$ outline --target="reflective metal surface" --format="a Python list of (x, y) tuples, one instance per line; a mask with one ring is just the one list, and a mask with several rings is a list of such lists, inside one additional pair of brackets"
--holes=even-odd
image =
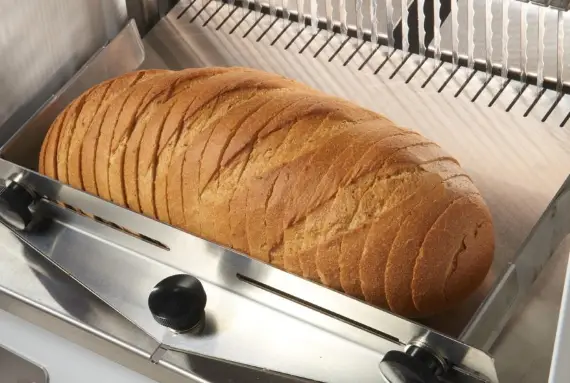
[[(387, 60), (387, 51), (349, 41), (345, 37), (311, 33), (309, 28), (302, 32), (286, 23), (276, 23), (269, 17), (262, 18), (236, 13), (229, 17), (230, 7), (214, 2), (197, 2), (187, 10), (188, 2), (182, 2), (145, 40), (147, 55), (145, 66), (176, 68), (207, 65), (247, 65), (286, 74), (329, 92), (337, 94), (384, 113), (397, 122), (419, 130), (439, 142), (456, 156), (473, 176), (493, 210), (499, 238), (496, 261), (486, 286), (461, 310), (433, 320), (430, 324), (450, 334), (459, 334), (492, 283), (515, 257), (515, 253), (569, 171), (566, 131), (551, 129), (564, 119), (568, 104), (565, 97), (551, 112), (547, 124), (539, 123), (556, 98), (556, 94), (548, 92), (534, 105), (534, 91), (517, 98), (519, 91), (513, 82), (502, 90), (499, 78), (487, 82), (485, 77), (444, 65), (435, 72), (437, 62), (428, 61), (418, 68), (422, 58), (395, 53)], [(157, 261), (192, 273), (200, 268), (182, 251), (191, 237), (55, 183), (35, 174), (25, 172), (30, 183), (46, 194), (162, 242), (172, 250), (166, 256)], [(404, 329), (394, 325), (398, 319), (391, 316), (375, 318), (348, 298), (322, 299), (329, 297), (325, 289), (311, 286), (307, 292), (295, 290), (307, 282), (287, 284), (294, 279), (257, 268), (254, 262), (244, 259), (237, 263), (221, 263), (225, 283), (229, 281), (238, 285), (232, 290), (257, 301), (270, 302), (267, 312), (298, 305), (250, 287), (238, 287), (245, 282), (228, 279), (227, 270), (247, 269), (254, 281), (265, 281), (304, 297), (308, 296), (338, 312), (369, 319), (375, 328), (384, 328), (385, 318), (394, 318), (386, 325), (405, 339), (413, 339), (415, 324)], [(91, 222), (67, 212), (59, 212), (65, 215), (63, 230), (77, 231), (73, 237), (102, 242), (102, 238), (113, 238), (106, 245), (133, 256), (132, 251), (147, 253), (152, 245), (131, 237), (106, 231), (89, 239), (76, 230), (92, 232)], [(35, 158), (30, 158), (31, 147), (41, 141), (50, 118), (49, 112), (25, 127), (3, 152), (5, 158), (24, 166), (35, 166)], [(502, 324), (493, 323), (486, 327), (478, 326), (484, 335), (473, 340), (474, 344), (484, 346)], [(191, 369), (180, 353), (167, 352), (158, 364), (173, 363), (184, 369)], [(19, 172), (20, 168), (3, 161), (0, 167), (3, 176)], [(325, 328), (335, 322), (311, 312), (312, 320)], [(462, 363), (481, 363), (480, 355), (467, 354)], [(293, 309), (293, 317), (306, 315)], [(535, 271), (541, 264), (523, 271)], [(53, 117), (61, 105), (50, 112)], [(331, 326), (336, 331), (345, 330), (340, 327)], [(502, 112), (510, 105), (511, 113)], [(528, 118), (521, 117), (528, 110)]]
[[(384, 352), (421, 338), (450, 361), (451, 365), (478, 372), (492, 380), (496, 380), (492, 361), (482, 353), (413, 323), (250, 259), (233, 253), (77, 191), (2, 160), (0, 170), (5, 179), (17, 174), (22, 184), (53, 200), (58, 200), (146, 236), (164, 245), (159, 247), (44, 202), (37, 208), (39, 212), (55, 219), (48, 228), (37, 233), (18, 233), (26, 242), (45, 255), (143, 330), (167, 347), (313, 379), (329, 381), (351, 381), (356, 374), (365, 381), (378, 379), (378, 362)], [(176, 269), (188, 272), (202, 280), (208, 295), (207, 315), (215, 321), (208, 323), (206, 338), (176, 335), (158, 326), (152, 319), (146, 307), (147, 296), (153, 286), (166, 276), (175, 273)], [(3, 155), (9, 158), (32, 131), (36, 136), (41, 130), (31, 121), (6, 147)], [(54, 108), (69, 95), (58, 93), (50, 106)], [(284, 355), (267, 353), (266, 341)], [(305, 345), (291, 357), (291, 344)], [(301, 361), (316, 359), (323, 362), (308, 366)], [(275, 331), (275, 324), (288, 330), (286, 335)], [(259, 343), (249, 341), (252, 333), (265, 342)], [(48, 125), (46, 113), (36, 116)], [(98, 62), (96, 57), (89, 67), (94, 72)], [(303, 299), (302, 305), (286, 296)], [(188, 249), (192, 249), (193, 259), (188, 258)], [(87, 79), (90, 73), (87, 68), (83, 73)], [(77, 84), (88, 84), (90, 80), (83, 80)], [(72, 85), (69, 89), (79, 91)]]
[(2, 267), (0, 271), (0, 308), (24, 320), (66, 339), (77, 345), (117, 362), (130, 369), (160, 382), (178, 383), (199, 382), (231, 383), (237, 381), (260, 381), (272, 383), (290, 383), (299, 381), (291, 378), (254, 369), (220, 362), (171, 351), (159, 356), (159, 360), (153, 361), (153, 355), (157, 355), (158, 343), (149, 337), (88, 291), (16, 237), (5, 226), (0, 226), (0, 252), (2, 256)]
[(567, 265), (564, 287), (560, 312), (556, 331), (557, 335), (554, 347), (549, 377), (549, 383), (562, 382), (570, 377), (570, 366), (568, 363), (570, 356), (570, 269)]
[(123, 0), (127, 11), (128, 17), (136, 22), (140, 34), (144, 36), (160, 19), (169, 12), (178, 0)]
[[(126, 9), (124, 0), (103, 0), (99, 1), (83, 0), (21, 0), (17, 2), (6, 0), (0, 0), (0, 88), (0, 92), (3, 96), (0, 105), (0, 145), (54, 93), (66, 83), (104, 42), (114, 37), (124, 25), (127, 19)], [(9, 124), (4, 123), (10, 118)]]
[(2, 146), (2, 152), (13, 161), (33, 169), (37, 166), (40, 147), (50, 123), (56, 117), (58, 112), (88, 88), (107, 79), (135, 69), (144, 61), (145, 53), (134, 21), (130, 21), (117, 35), (110, 43), (98, 49), (92, 57), (81, 68), (77, 70), (67, 83), (62, 86), (50, 98), (36, 116), (26, 123), (27, 131), (35, 134), (28, 134), (21, 129), (16, 131)]
[(44, 368), (13, 351), (0, 346), (0, 373), (1, 371), (3, 381), (7, 383), (31, 382), (38, 383), (47, 383), (49, 377), (47, 372)]
[[(1, 366), (0, 375), (3, 383), (73, 383), (77, 382), (86, 383), (110, 382), (133, 383), (155, 383), (157, 382), (124, 367), (112, 361), (76, 345), (58, 336), (21, 319), (5, 311), (0, 310), (0, 345)], [(15, 357), (12, 352), (17, 354), (20, 358)], [(16, 371), (19, 366), (23, 370)], [(9, 349), (12, 353), (6, 353)], [(20, 359), (25, 358), (25, 362)]]
[[(539, 16), (540, 6), (515, 0), (491, 0), (491, 7), (494, 16), (489, 21), (492, 32), (491, 45), (491, 61), (495, 66), (503, 63), (503, 41), (505, 41), (507, 67), (521, 69), (521, 59), (526, 58), (527, 73), (536, 73), (540, 61), (544, 61), (544, 76), (556, 79), (559, 68), (559, 63), (562, 59), (562, 79), (567, 82), (570, 80), (570, 72), (567, 68), (570, 56), (567, 42), (562, 41), (562, 49), (559, 53), (558, 39), (559, 31), (559, 13), (554, 9), (543, 9), (545, 26), (543, 39), (539, 39)], [(477, 0), (472, 2), (474, 19), (473, 42), (473, 57), (485, 60), (486, 55), (485, 38), (485, 26), (486, 22), (485, 1)], [(441, 46), (443, 50), (452, 50), (452, 40), (451, 19), (447, 19), (443, 24), (441, 28), (442, 37)], [(463, 55), (468, 55), (468, 32), (466, 28), (459, 28), (457, 34), (459, 53)], [(460, 25), (466, 25), (469, 4), (468, 0), (459, 0), (457, 4)], [(570, 14), (562, 12), (561, 16), (562, 21), (560, 26), (562, 38), (570, 36)], [(526, 38), (526, 44), (527, 48), (524, 57), (520, 42), (522, 37)], [(505, 9), (502, 4), (506, 4), (507, 18), (506, 23), (502, 15)], [(539, 56), (540, 44), (544, 44), (543, 55)], [(526, 17), (521, 17), (521, 10), (525, 11)]]
[[(447, 358), (453, 365), (478, 372), (496, 382), (492, 361), (482, 353), (407, 321), (253, 260), (226, 250), (141, 216), (130, 226), (143, 225), (160, 239), (170, 238), (172, 242), (165, 242), (171, 251), (160, 249), (131, 236), (46, 202), (40, 202), (36, 213), (48, 218), (49, 226), (30, 233), (18, 232), (18, 236), (67, 272), (128, 319), (167, 347), (321, 381), (348, 382), (357, 374), (363, 382), (378, 379), (377, 365), (383, 353), (420, 338)], [(156, 325), (147, 308), (147, 295), (157, 282), (177, 272), (170, 264), (201, 279), (208, 296), (207, 325), (204, 336), (175, 334)], [(45, 184), (53, 182), (30, 172), (23, 180), (40, 193), (53, 198)], [(100, 201), (124, 219), (133, 213)], [(301, 304), (276, 294), (275, 290), (305, 301)], [(87, 200), (96, 199), (71, 189), (69, 194)], [(3, 159), (0, 164), (0, 173), (12, 170)], [(302, 362), (316, 358), (320, 363), (308, 365)], [(284, 328), (286, 332), (275, 331), (275, 325)], [(272, 344), (272, 352), (267, 350), (267, 343)], [(73, 204), (81, 209), (87, 204)], [(251, 343), (252, 336), (261, 341)], [(255, 284), (245, 283), (243, 277)], [(60, 199), (72, 204), (69, 198)], [(187, 256), (189, 250), (192, 254), (192, 260)], [(292, 345), (296, 351), (291, 353)]]
[(562, 186), (523, 245), (516, 260), (509, 266), (506, 272), (497, 282), (493, 290), (476, 314), (461, 336), (468, 343), (476, 342), (480, 339), (486, 339), (486, 343), (482, 347), (486, 350), (490, 349), (511, 315), (508, 313), (515, 310), (522, 300), (527, 297), (534, 282), (538, 277), (548, 261), (555, 253), (563, 241), (570, 233), (570, 219), (568, 215), (570, 211), (570, 176)]

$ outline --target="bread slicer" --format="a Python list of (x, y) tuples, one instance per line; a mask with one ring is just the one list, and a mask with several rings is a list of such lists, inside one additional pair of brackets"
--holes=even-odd
[[(253, 368), (264, 380), (347, 382), (499, 382), (493, 361), (487, 352), (541, 270), (570, 229), (566, 211), (570, 208), (568, 152), (562, 146), (567, 133), (551, 127), (565, 124), (568, 117), (563, 47), (565, 4), (529, 4), (506, 0), (506, 17), (495, 13), (494, 1), (436, 2), (356, 1), (355, 6), (343, 1), (304, 2), (206, 1), (179, 1), (141, 40), (132, 21), (31, 117), (0, 149), (0, 176), (5, 182), (0, 194), (3, 222), (35, 257), (44, 257), (155, 341), (148, 360), (159, 365), (172, 352), (214, 360), (221, 369), (233, 365)], [(398, 122), (418, 129), (457, 154), (473, 174), (489, 202), (504, 240), (499, 240), (499, 254), (483, 298), (468, 308), (458, 333), (436, 322), (416, 323), (370, 306), (66, 186), (35, 172), (40, 143), (58, 111), (88, 87), (125, 71), (148, 67), (179, 68), (208, 65), (246, 65), (279, 72), (385, 113)], [(493, 129), (496, 122), (512, 130), (519, 146), (538, 141), (550, 148), (548, 153), (525, 152), (530, 156), (519, 167), (506, 162), (520, 155), (515, 148), (494, 147), (504, 138)], [(16, 282), (2, 286), (3, 293), (49, 311), (49, 304), (22, 293)], [(515, 45), (526, 53), (516, 57), (509, 48), (515, 40), (507, 35), (514, 24), (521, 33)], [(527, 180), (528, 172), (557, 159), (561, 165)], [(534, 13), (538, 17), (536, 46), (531, 44), (532, 28), (525, 24)], [(483, 136), (488, 140), (461, 142), (452, 129), (462, 125), (461, 137)], [(522, 185), (534, 190), (540, 187), (544, 195), (529, 197), (521, 192)], [(533, 205), (520, 223), (516, 218), (522, 205)], [(550, 54), (557, 58), (554, 67), (542, 58)], [(492, 160), (480, 161), (481, 147)], [(521, 193), (510, 202), (505, 196), (514, 191)], [(500, 169), (502, 185), (491, 172)], [(556, 35), (554, 47), (547, 43), (549, 35)], [(545, 21), (554, 16), (554, 32)], [(487, 22), (475, 22), (481, 14)], [(466, 17), (465, 29), (458, 23)], [(448, 314), (460, 319), (461, 312)]]

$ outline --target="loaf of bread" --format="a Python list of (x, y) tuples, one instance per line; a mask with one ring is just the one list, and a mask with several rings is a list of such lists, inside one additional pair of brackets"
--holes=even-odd
[(412, 131), (398, 126), (383, 116), (281, 76), (247, 68), (205, 68), (176, 71), (155, 70), (132, 72), (99, 84), (85, 92), (62, 111), (49, 129), (40, 153), (39, 171), (47, 176), (193, 234), (234, 249), (262, 261), (412, 319), (428, 316), (457, 305), (479, 286), (490, 268), (494, 251), (494, 236), (491, 216), (479, 192), (457, 161), (433, 142)]

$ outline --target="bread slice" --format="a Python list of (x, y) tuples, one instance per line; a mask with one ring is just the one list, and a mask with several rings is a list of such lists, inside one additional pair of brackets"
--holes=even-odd
[(232, 104), (236, 99), (240, 90), (246, 90), (251, 93), (258, 89), (266, 89), (287, 87), (292, 82), (275, 75), (266, 74), (260, 75), (247, 71), (235, 73), (229, 73), (217, 76), (204, 83), (206, 91), (198, 94), (184, 111), (181, 121), (173, 131), (179, 131), (177, 141), (173, 146), (168, 167), (166, 179), (157, 178), (156, 192), (166, 192), (168, 203), (168, 221), (179, 227), (185, 227), (184, 209), (182, 208), (182, 175), (186, 152), (188, 146), (196, 135), (200, 134), (208, 122), (212, 120), (212, 114), (223, 114), (223, 110)]
[[(373, 186), (376, 175), (377, 169), (382, 167), (389, 157), (398, 151), (411, 145), (422, 143), (418, 135), (407, 132), (401, 134), (397, 131), (389, 130), (384, 138), (378, 139), (375, 144), (369, 146), (347, 170), (343, 172), (343, 179), (339, 181), (337, 192), (333, 199), (318, 209), (314, 217), (308, 216), (303, 247), (306, 262), (312, 266), (313, 261), (318, 274), (317, 262), (328, 269), (320, 272), (329, 275), (329, 281), (334, 288), (340, 288), (348, 293), (361, 294), (357, 281), (349, 283), (350, 276), (354, 272), (345, 270), (344, 259), (338, 259), (338, 254), (346, 254), (346, 259), (351, 259), (353, 251), (357, 257), (360, 253), (357, 247), (360, 242), (355, 239), (359, 234), (350, 233), (350, 238), (346, 238), (346, 250), (342, 250), (343, 238), (333, 242), (334, 237), (342, 233), (348, 229), (357, 211), (361, 199), (369, 188)], [(318, 248), (319, 243), (327, 244)], [(311, 249), (316, 246), (316, 253)], [(335, 265), (336, 259), (340, 262)]]
[[(168, 171), (170, 167), (172, 159), (178, 146), (179, 141), (182, 137), (186, 140), (191, 141), (198, 132), (194, 129), (188, 129), (187, 125), (191, 124), (195, 111), (192, 107), (197, 99), (200, 92), (207, 84), (211, 84), (212, 77), (218, 75), (212, 75), (196, 82), (160, 108), (157, 112), (157, 115), (164, 115), (164, 121), (162, 124), (161, 131), (157, 133), (158, 139), (156, 154), (149, 157), (143, 151), (143, 159), (139, 160), (140, 164), (150, 163), (150, 169), (155, 168), (155, 176), (151, 179), (147, 179), (147, 183), (153, 182), (152, 187), (152, 197), (157, 218), (164, 222), (171, 223), (168, 211), (167, 190)], [(176, 153), (177, 156), (181, 153)]]
[(95, 173), (98, 192), (103, 198), (108, 199), (121, 206), (127, 206), (132, 210), (139, 212), (138, 198), (133, 198), (132, 187), (129, 195), (130, 201), (127, 202), (127, 194), (125, 190), (125, 183), (136, 185), (137, 180), (132, 178), (132, 173), (128, 179), (124, 173), (124, 158), (127, 143), (133, 130), (137, 123), (144, 124), (154, 105), (165, 102), (179, 83), (180, 79), (196, 72), (190, 70), (166, 75), (152, 81), (145, 81), (138, 84), (117, 98), (116, 103), (117, 107), (111, 107), (101, 129), (95, 161)]
[(44, 162), (43, 166), (45, 174), (49, 177), (58, 179), (57, 166), (57, 149), (59, 142), (61, 130), (64, 122), (68, 112), (67, 108), (60, 113), (53, 123), (50, 128), (50, 133), (46, 141), (44, 153)]
[[(257, 116), (263, 115), (263, 111), (271, 109), (271, 105), (267, 103), (262, 106), (260, 110), (245, 121), (237, 129), (235, 133), (226, 144), (224, 151), (221, 155), (220, 167), (222, 170), (227, 167), (238, 152), (242, 150), (242, 145), (247, 145), (247, 141), (240, 141), (245, 137), (252, 137), (253, 132), (263, 128), (263, 118), (256, 121)], [(242, 95), (246, 90), (248, 97), (253, 97), (261, 91), (274, 91), (291, 89), (291, 85), (272, 81), (264, 81), (264, 83), (259, 85), (254, 88), (249, 88), (249, 85), (242, 90)], [(235, 183), (225, 184), (224, 190), (225, 194), (217, 193), (216, 197), (222, 209), (227, 209), (225, 214), (229, 214), (230, 201), (233, 195), (233, 186)], [(196, 201), (197, 192), (189, 187), (184, 189), (186, 194), (185, 200), (194, 198), (194, 201)], [(231, 228), (227, 226), (225, 233), (221, 227), (221, 231), (216, 230), (217, 236), (231, 238), (232, 237)], [(190, 218), (195, 213), (187, 207), (185, 201), (185, 213), (188, 218), (185, 222), (190, 223)], [(236, 244), (231, 244), (237, 249), (244, 251), (243, 246)], [(230, 218), (225, 220), (230, 224), (238, 222)], [(240, 176), (234, 172), (231, 172), (232, 176)], [(241, 215), (238, 217), (245, 218), (245, 214)], [(261, 120), (261, 125), (256, 122)], [(193, 161), (187, 161), (190, 165)], [(187, 171), (191, 171), (191, 168), (187, 168)], [(245, 236), (241, 239), (245, 242)], [(235, 182), (239, 181), (234, 177)], [(194, 230), (201, 230), (199, 227)], [(230, 99), (230, 104), (234, 102)], [(229, 166), (234, 168), (234, 164)], [(243, 200), (245, 206), (245, 197)], [(194, 193), (193, 197), (190, 193)], [(246, 96), (245, 100), (249, 99)], [(237, 205), (234, 202), (233, 206)], [(275, 87), (276, 84), (280, 86)], [(243, 97), (243, 95), (236, 97)], [(241, 225), (235, 224), (239, 227)], [(232, 243), (230, 238), (229, 242)], [(276, 98), (278, 101), (280, 98)], [(287, 103), (286, 99), (284, 102)], [(176, 165), (174, 168), (177, 169)]]
[[(216, 230), (217, 236), (241, 251), (249, 250), (247, 229), (249, 214), (261, 214), (264, 218), (257, 222), (260, 236), (259, 240), (263, 242), (265, 237), (265, 207), (271, 186), (265, 186), (267, 175), (262, 175), (269, 161), (288, 134), (284, 124), (273, 128), (269, 133), (265, 129), (285, 111), (292, 108), (307, 99), (309, 95), (290, 88), (279, 90), (280, 95), (269, 99), (239, 125), (227, 144), (221, 156), (221, 172), (217, 182), (221, 185), (217, 193), (218, 204), (213, 214), (217, 219)], [(270, 259), (259, 254), (251, 254), (260, 259)], [(246, 235), (245, 240), (240, 239), (240, 235)], [(254, 188), (253, 183), (259, 184)], [(230, 219), (221, 219), (228, 216)], [(249, 194), (250, 190), (254, 193)]]
[(298, 250), (302, 242), (299, 238), (305, 228), (300, 225), (291, 228), (292, 219), (298, 219), (298, 209), (294, 202), (296, 198), (290, 185), (295, 185), (299, 176), (302, 175), (304, 165), (318, 146), (346, 130), (351, 123), (375, 117), (362, 112), (350, 115), (351, 109), (338, 111), (336, 104), (324, 99), (320, 105), (316, 105), (293, 112), (301, 119), (291, 128), (287, 138), (277, 154), (272, 160), (287, 164), (281, 167), (280, 173), (274, 184), (266, 207), (266, 234), (267, 244), (271, 257), (283, 258), (285, 269), (291, 272), (302, 274), (302, 269), (298, 259)]
[(47, 143), (48, 143), (50, 139), (50, 135), (53, 133), (53, 129), (48, 129), (41, 146), (38, 162), (38, 169), (39, 173), (44, 174), (45, 174), (45, 158)]
[[(157, 96), (148, 103), (133, 122), (132, 130), (127, 130), (121, 139), (123, 143), (118, 145), (119, 149), (113, 155), (117, 157), (117, 161), (110, 160), (119, 170), (110, 174), (109, 181), (114, 184), (118, 181), (115, 178), (122, 178), (124, 183), (124, 194), (129, 209), (139, 212), (142, 210), (139, 189), (141, 182), (139, 178), (140, 152), (141, 145), (149, 147), (151, 156), (143, 155), (142, 161), (146, 164), (145, 172), (140, 174), (140, 178), (148, 175), (148, 162), (152, 162), (156, 148), (159, 131), (163, 127), (164, 115), (163, 105), (170, 111), (173, 101), (182, 93), (194, 91), (196, 83), (216, 75), (229, 72), (228, 68), (215, 68), (211, 69), (195, 69), (185, 71), (169, 85), (164, 84), (162, 89), (157, 90)], [(146, 206), (148, 215), (154, 216), (154, 205), (149, 205), (148, 197), (152, 198), (152, 192), (147, 190)], [(148, 129), (155, 138), (143, 143), (143, 139)], [(154, 115), (158, 113), (162, 121), (153, 121)], [(158, 124), (147, 129), (151, 121)], [(154, 181), (147, 178), (146, 183), (151, 185)], [(123, 165), (121, 171), (121, 162)]]
[(372, 220), (366, 228), (367, 233), (360, 261), (359, 272), (360, 285), (364, 296), (367, 301), (379, 307), (388, 308), (385, 291), (384, 280), (386, 266), (390, 251), (397, 234), (403, 218), (422, 201), (423, 196), (431, 191), (444, 180), (459, 176), (463, 176), (463, 172), (457, 164), (448, 160), (443, 160), (420, 165), (412, 175), (409, 182), (403, 183), (393, 191), (393, 197), (386, 201), (379, 217)]
[(455, 200), (434, 223), (425, 237), (414, 265), (411, 289), (415, 308), (423, 315), (428, 315), (439, 312), (456, 303), (476, 286), (482, 283), (485, 272), (490, 267), (492, 260), (491, 256), (494, 244), (490, 213), (479, 194), (472, 194)]
[(436, 221), (454, 201), (467, 194), (476, 194), (477, 192), (470, 180), (466, 177), (455, 177), (441, 183), (429, 193), (425, 193), (421, 201), (412, 212), (408, 213), (402, 220), (396, 237), (392, 245), (388, 259), (385, 276), (386, 295), (390, 309), (397, 314), (410, 317), (417, 317), (421, 314), (414, 305), (412, 295), (412, 288), (413, 270), (423, 242), (428, 232)]
[(89, 89), (79, 97), (74, 100), (67, 108), (67, 112), (60, 128), (59, 139), (57, 146), (56, 161), (58, 178), (61, 182), (68, 183), (68, 176), (67, 167), (69, 148), (72, 135), (83, 107), (92, 94), (97, 88), (98, 88), (97, 86)]
[[(326, 203), (331, 205), (345, 175), (350, 172), (355, 165), (372, 146), (381, 141), (399, 135), (407, 134), (409, 132), (391, 125), (384, 125), (377, 121), (372, 121), (359, 124), (354, 128), (359, 134), (340, 156), (332, 162), (329, 169), (314, 190), (307, 211), (311, 212)], [(302, 248), (301, 257), (314, 258), (316, 270), (322, 283), (334, 289), (341, 290), (338, 259), (342, 237), (333, 238), (334, 232), (321, 233), (320, 228), (329, 213), (329, 208), (319, 209), (318, 214), (310, 214), (306, 221), (305, 236)]]
[(110, 118), (110, 108), (123, 108), (123, 102), (118, 103), (118, 97), (129, 91), (138, 84), (157, 78), (164, 76), (168, 76), (170, 72), (154, 71), (141, 71), (129, 75), (121, 76), (113, 80), (105, 94), (102, 95), (100, 101), (95, 100), (90, 108), (85, 106), (82, 113), (85, 117), (77, 128), (69, 148), (68, 164), (68, 171), (71, 181), (82, 185), (83, 189), (93, 194), (97, 194), (96, 174), (95, 163), (102, 126), (107, 118)]
[(241, 101), (249, 99), (261, 90), (286, 88), (290, 86), (290, 82), (274, 76), (261, 76), (254, 74), (237, 74), (230, 78), (220, 78), (213, 81), (210, 87), (212, 93), (204, 93), (191, 108), (201, 112), (192, 124), (191, 129), (197, 130), (199, 140), (191, 141), (183, 138), (178, 144), (180, 155), (176, 155), (176, 147), (167, 180), (168, 187), (169, 215), (171, 222), (178, 227), (182, 227), (191, 232), (200, 233), (199, 217), (200, 213), (199, 194), (200, 190), (199, 181), (199, 171), (203, 153), (206, 145), (212, 132), (211, 123), (219, 117), (223, 116)]
[[(258, 92), (252, 98), (241, 102), (229, 111), (227, 115), (217, 120), (210, 138), (207, 143), (200, 163), (199, 198), (199, 203), (202, 208), (199, 218), (201, 235), (205, 238), (217, 238), (220, 232), (219, 223), (223, 216), (218, 213), (221, 208), (226, 215), (228, 211), (227, 206), (235, 189), (238, 174), (230, 171), (233, 167), (222, 166), (222, 157), (229, 143), (241, 127), (247, 122), (247, 126), (251, 127), (255, 122), (251, 118), (258, 110), (268, 104), (272, 98), (280, 96), (284, 93), (293, 92), (294, 88), (281, 88)], [(251, 217), (257, 223), (262, 216), (254, 218), (261, 210), (264, 214), (264, 209), (259, 209), (260, 204), (264, 204), (262, 193), (262, 189), (258, 189), (259, 194), (251, 199), (249, 193), (246, 205), (246, 225)], [(247, 229), (249, 254), (254, 257), (258, 257), (258, 252), (254, 252), (250, 240), (261, 239), (261, 231), (265, 228), (261, 225), (256, 225), (252, 232)], [(253, 233), (256, 229), (260, 230), (259, 235)], [(248, 192), (255, 190), (248, 187)], [(229, 232), (227, 225), (225, 233)]]

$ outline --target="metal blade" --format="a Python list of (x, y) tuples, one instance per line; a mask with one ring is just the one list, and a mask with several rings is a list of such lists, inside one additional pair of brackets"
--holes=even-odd
[(564, 60), (564, 11), (558, 11), (557, 28), (557, 90), (560, 98), (562, 95), (563, 78)]
[(394, 18), (393, 20), (394, 9), (392, 0), (386, 0), (386, 30), (388, 42), (388, 47), (393, 48), (394, 46)]
[(538, 14), (538, 39), (537, 43), (538, 45), (537, 68), (537, 73), (536, 92), (537, 96), (542, 90), (544, 79), (544, 50), (545, 46), (544, 42), (545, 32), (545, 16), (546, 8), (542, 7), (539, 7)]
[(363, 12), (363, 0), (356, 0), (355, 7), (356, 17), (357, 37), (359, 41), (362, 40), (363, 36), (363, 21), (364, 17)]
[(304, 29), (305, 27), (305, 15), (304, 10), (305, 6), (304, 4), (304, 0), (297, 0), (298, 23), (299, 29), (300, 31)]
[(326, 0), (326, 8), (325, 6), (327, 25), (327, 29), (331, 34), (333, 30), (333, 11), (334, 9), (332, 0)]
[[(521, 54), (520, 59), (520, 79), (523, 84), (526, 83), (527, 71), (527, 64), (528, 60), (527, 51), (528, 47), (527, 34), (527, 3), (521, 3), (520, 12), (520, 50)], [(521, 85), (521, 92), (524, 88)]]
[(288, 6), (288, 0), (282, 0), (282, 7), (283, 13), (284, 24), (285, 26), (288, 21), (290, 16)]
[(452, 46), (452, 60), (453, 70), (456, 70), (458, 65), (459, 49), (459, 45), (458, 26), (459, 28), (458, 19), (458, 6), (456, 1), (451, 1), (451, 24)]
[(433, 4), (434, 10), (434, 39), (433, 37), (434, 55), (435, 60), (434, 63), (434, 68), (438, 66), (441, 58), (441, 30), (440, 7), (440, 1), (436, 0)]
[(485, 0), (485, 16), (486, 14), (485, 23), (485, 42), (486, 72), (486, 76), (488, 81), (492, 74), (492, 54), (493, 50), (492, 45), (492, 23), (493, 19), (492, 6), (492, 0)]
[(378, 30), (377, 9), (377, 0), (370, 0), (370, 7), (371, 29), (371, 42), (373, 43), (377, 43), (378, 37)]
[(270, 19), (273, 21), (275, 19), (277, 11), (277, 0), (270, 0), (269, 4), (270, 6)]
[(471, 70), (474, 65), (474, 7), (473, 0), (467, 0), (467, 23), (468, 39), (467, 43), (468, 47), (468, 66)]
[(339, 8), (340, 14), (340, 23), (341, 33), (346, 34), (347, 34), (348, 29), (347, 24), (347, 17), (346, 0), (340, 0)]
[(405, 0), (400, 0), (401, 2), (401, 23), (402, 29), (402, 50), (406, 53), (409, 49), (409, 43), (408, 34), (409, 30), (408, 23), (408, 12), (407, 1)]
[(508, 66), (508, 59), (509, 55), (508, 50), (509, 35), (508, 31), (509, 23), (509, 17), (508, 12), (509, 10), (510, 0), (503, 0), (502, 5), (502, 42), (501, 49), (502, 53), (501, 70), (501, 75), (503, 78), (503, 86), (507, 80)]
[(311, 21), (311, 25), (313, 33), (316, 33), (318, 30), (318, 1), (316, 0), (310, 0)]
[(419, 52), (421, 56), (425, 56), (426, 47), (425, 44), (425, 38), (426, 34), (425, 27), (424, 1), (425, 0), (417, 0), (418, 23), (418, 42)]

